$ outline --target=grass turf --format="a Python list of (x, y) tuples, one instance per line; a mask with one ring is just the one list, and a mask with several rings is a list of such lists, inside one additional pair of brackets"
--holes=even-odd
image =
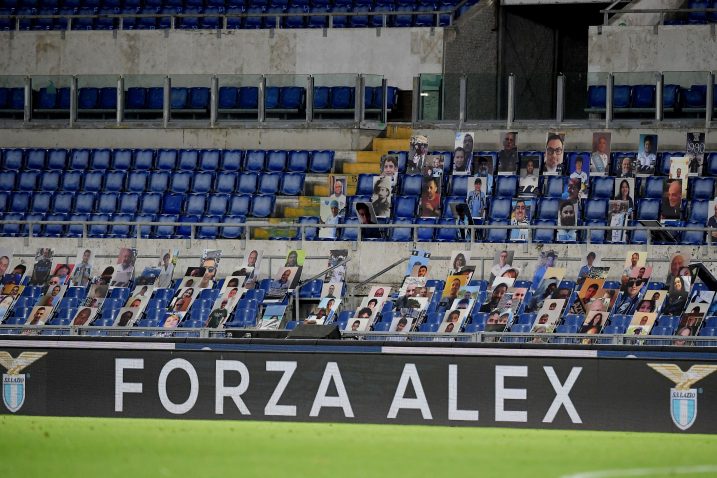
[[(449, 476), (453, 475), (483, 477), (558, 477), (596, 470), (717, 464), (717, 436), (703, 435), (524, 430), (484, 428), (259, 422), (28, 417), (2, 415), (0, 419), (0, 477), (24, 477), (41, 476), (95, 478), (123, 477), (222, 476), (300, 476), (342, 478), (358, 476)], [(717, 476), (717, 467), (710, 473), (681, 473), (680, 477)], [(640, 476), (665, 477), (670, 473), (654, 471)]]

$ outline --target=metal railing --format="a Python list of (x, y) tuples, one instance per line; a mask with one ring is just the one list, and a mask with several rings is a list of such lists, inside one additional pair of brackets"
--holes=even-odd
[[(524, 344), (579, 345), (589, 347), (604, 345), (651, 346), (670, 347), (717, 347), (717, 337), (701, 336), (665, 336), (613, 334), (518, 333), (512, 332), (441, 333), (437, 332), (362, 332), (342, 331), (342, 340), (357, 340), (390, 342), (394, 341), (411, 342), (452, 342), (475, 343)], [(156, 327), (84, 326), (26, 325), (0, 325), (0, 335), (55, 336), (88, 336), (131, 337), (136, 338), (151, 337), (241, 338), (246, 335), (251, 336), (262, 329), (255, 327), (216, 329), (179, 327), (171, 328)], [(271, 329), (280, 332), (290, 332), (286, 329)]]
[[(401, 11), (381, 10), (365, 12), (334, 12), (330, 11), (320, 12), (282, 12), (250, 13), (220, 12), (200, 13), (196, 12), (184, 13), (161, 12), (157, 13), (100, 13), (86, 14), (76, 13), (67, 15), (57, 14), (33, 14), (17, 13), (10, 15), (0, 15), (0, 19), (7, 19), (14, 21), (15, 31), (22, 31), (22, 20), (53, 19), (66, 19), (67, 23), (64, 28), (54, 28), (50, 30), (72, 31), (73, 20), (88, 19), (96, 20), (101, 19), (108, 19), (117, 20), (117, 30), (124, 30), (125, 20), (132, 20), (145, 18), (164, 19), (169, 19), (169, 25), (155, 29), (191, 29), (210, 30), (227, 29), (229, 19), (235, 19), (258, 18), (262, 20), (266, 18), (276, 18), (274, 28), (281, 28), (286, 26), (282, 24), (282, 18), (297, 17), (304, 19), (315, 17), (328, 17), (327, 28), (333, 28), (333, 18), (338, 17), (381, 17), (381, 27), (389, 26), (389, 19), (399, 16), (415, 18), (421, 16), (430, 16), (435, 17), (433, 25), (418, 25), (430, 27), (441, 26), (441, 15), (448, 15), (448, 25), (452, 24), (455, 15), (465, 4), (468, 0), (463, 0), (454, 6), (443, 9), (433, 9), (414, 11)], [(181, 18), (212, 19), (218, 19), (217, 28), (181, 27)], [(366, 26), (377, 27), (369, 19)]]
[[(28, 240), (34, 237), (42, 239), (50, 237), (33, 234), (33, 228), (45, 225), (82, 226), (82, 235), (77, 237), (80, 242), (91, 237), (114, 237), (110, 234), (90, 235), (89, 228), (93, 226), (129, 226), (135, 229), (132, 238), (135, 242), (140, 239), (183, 239), (191, 241), (206, 239), (223, 239), (221, 228), (243, 229), (239, 237), (227, 238), (233, 240), (247, 240), (252, 238), (252, 231), (270, 229), (296, 229), (295, 239), (302, 242), (307, 241), (307, 230), (326, 228), (334, 230), (358, 229), (356, 236), (348, 241), (362, 242), (363, 231), (379, 229), (384, 233), (382, 239), (391, 242), (391, 235), (384, 232), (395, 229), (411, 229), (411, 243), (424, 242), (419, 240), (419, 229), (451, 229), (457, 231), (456, 241), (468, 244), (487, 242), (482, 238), (489, 230), (530, 230), (525, 240), (507, 240), (508, 243), (529, 244), (545, 242), (533, 240), (533, 232), (543, 230), (562, 230), (567, 229), (556, 225), (542, 224), (513, 225), (493, 224), (460, 225), (456, 224), (340, 224), (335, 225), (287, 222), (251, 221), (243, 223), (200, 222), (87, 221), (13, 220), (0, 220), (0, 225), (25, 225), (26, 233), (20, 236)], [(638, 231), (648, 232), (644, 244), (651, 245), (655, 242), (652, 238), (652, 232), (700, 232), (706, 235), (706, 244), (711, 246), (716, 239), (711, 235), (717, 231), (709, 227), (685, 226), (615, 226), (581, 225), (568, 228), (583, 233), (586, 238), (582, 241), (567, 241), (563, 243), (582, 243), (591, 244), (591, 231), (622, 231), (628, 233)], [(149, 227), (180, 227), (189, 228), (189, 233), (185, 235), (175, 233), (158, 235), (152, 231), (149, 235), (142, 235), (142, 229)], [(198, 235), (197, 228), (217, 228), (216, 234)], [(465, 232), (465, 239), (459, 239), (460, 230)], [(619, 244), (630, 244), (629, 241), (615, 241)], [(128, 238), (122, 234), (119, 238)], [(560, 242), (553, 240), (550, 244)], [(315, 237), (319, 238), (318, 231)]]
[(659, 23), (663, 23), (666, 15), (677, 13), (681, 14), (700, 13), (710, 13), (717, 12), (717, 8), (648, 8), (628, 9), (620, 8), (620, 5), (624, 5), (633, 3), (633, 0), (617, 0), (604, 9), (599, 11), (603, 16), (603, 25), (605, 26), (609, 25), (610, 19), (616, 15), (623, 14), (660, 14), (661, 18)]

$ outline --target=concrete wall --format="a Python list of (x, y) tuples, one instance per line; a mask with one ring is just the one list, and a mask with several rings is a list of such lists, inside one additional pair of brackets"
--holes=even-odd
[[(709, 25), (661, 26), (654, 27), (624, 26), (591, 27), (589, 33), (589, 60), (588, 69), (589, 73), (607, 72), (698, 71), (717, 70), (717, 38), (714, 27)], [(700, 76), (700, 82), (704, 84), (705, 78)]]
[(0, 32), (0, 70), (3, 75), (28, 75), (157, 74), (295, 74), (356, 73), (384, 75), (391, 85), (404, 89), (412, 89), (412, 77), (420, 73), (441, 73), (443, 60), (443, 28), (387, 29), (232, 30), (221, 32), (172, 30), (103, 32), (95, 31), (45, 32)]
[(629, 13), (630, 10), (653, 9), (676, 9), (682, 7), (687, 8), (685, 0), (638, 0), (625, 5), (621, 11), (626, 13), (621, 13), (610, 18), (609, 23), (611, 25), (633, 26), (638, 25), (657, 25), (661, 23), (664, 15), (661, 13)]
[(458, 19), (453, 28), (446, 29), (445, 40), (444, 119), (459, 119), (459, 75), (467, 75), (467, 117), (474, 120), (493, 119), (497, 114), (497, 86), (496, 79), (498, 64), (498, 39), (496, 9), (494, 1), (478, 2), (478, 4)]
[[(197, 241), (191, 245), (185, 240), (141, 240), (134, 244), (130, 240), (94, 239), (85, 240), (80, 247), (78, 239), (58, 239), (34, 238), (28, 243), (16, 239), (0, 238), (0, 247), (14, 250), (15, 257), (13, 265), (23, 259), (31, 271), (35, 251), (40, 247), (53, 247), (56, 261), (72, 261), (81, 247), (91, 249), (97, 257), (96, 262), (97, 268), (112, 264), (120, 247), (137, 247), (139, 256), (136, 267), (140, 270), (147, 266), (156, 264), (161, 251), (171, 248), (179, 249), (178, 271), (197, 265), (203, 248), (222, 249), (223, 255), (219, 269), (218, 277), (223, 277), (237, 269), (248, 252), (257, 248), (263, 251), (264, 257), (260, 266), (260, 276), (266, 277), (283, 265), (287, 252), (294, 248), (301, 248), (301, 243), (278, 241), (250, 241), (245, 245), (240, 241)], [(348, 249), (351, 261), (347, 266), (347, 278), (350, 283), (355, 284), (366, 279), (399, 259), (408, 257), (412, 248), (411, 243), (361, 243), (354, 249), (352, 243), (342, 242), (305, 242), (306, 259), (302, 277), (307, 278), (325, 269), (330, 249)], [(619, 247), (604, 245), (589, 248), (602, 256), (604, 265), (612, 267), (610, 278), (617, 278), (623, 269), (623, 263), (628, 250), (648, 250), (648, 262), (654, 267), (653, 276), (657, 281), (665, 279), (671, 254), (678, 251), (690, 253), (694, 261), (705, 261), (716, 260), (706, 247), (657, 246), (650, 248), (639, 246), (627, 246)], [(521, 278), (532, 279), (536, 264), (536, 258), (544, 246), (536, 244), (473, 244), (469, 264), (476, 266), (476, 278), (487, 278), (496, 252), (505, 248), (515, 251), (513, 265), (521, 269)], [(467, 244), (420, 243), (418, 248), (432, 252), (431, 278), (446, 279), (452, 250), (470, 250)], [(579, 265), (588, 252), (585, 245), (563, 245), (557, 244), (549, 247), (557, 252), (559, 259), (556, 265), (567, 269), (567, 278), (577, 277)], [(402, 281), (406, 267), (404, 263), (375, 281), (375, 284), (390, 284), (398, 287)], [(715, 274), (715, 264), (708, 262), (707, 266)]]
[(319, 129), (298, 128), (294, 129), (222, 128), (176, 128), (164, 129), (160, 127), (148, 128), (124, 128), (86, 129), (58, 129), (36, 128), (0, 129), (0, 147), (48, 147), (76, 148), (83, 147), (106, 148), (180, 148), (259, 149), (308, 149), (359, 150), (366, 149), (377, 132), (345, 128)]

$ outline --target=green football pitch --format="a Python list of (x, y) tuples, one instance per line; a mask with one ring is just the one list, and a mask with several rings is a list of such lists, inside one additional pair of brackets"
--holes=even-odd
[(0, 416), (0, 477), (27, 477), (40, 476), (94, 478), (123, 477), (241, 477), (296, 476), (340, 478), (374, 476), (403, 477), (430, 476), (607, 478), (641, 476), (717, 477), (717, 436), (704, 435), (521, 430), (485, 428), (221, 421), (159, 420), (28, 417)]

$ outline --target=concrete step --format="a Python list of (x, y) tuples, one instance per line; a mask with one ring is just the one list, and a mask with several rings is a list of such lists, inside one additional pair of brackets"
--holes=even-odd
[(361, 163), (345, 164), (343, 170), (344, 174), (380, 174), (380, 162), (369, 164), (371, 163)]
[(386, 137), (396, 139), (409, 139), (413, 134), (413, 129), (409, 126), (394, 124), (388, 124), (386, 130)]
[(409, 148), (409, 140), (405, 139), (381, 138), (374, 138), (372, 145), (373, 150), (382, 153), (380, 154), (385, 154), (389, 151), (407, 151)]
[[(380, 163), (380, 160), (383, 153), (378, 151), (356, 151), (355, 163)], [(343, 163), (346, 164), (351, 164), (349, 163)]]

